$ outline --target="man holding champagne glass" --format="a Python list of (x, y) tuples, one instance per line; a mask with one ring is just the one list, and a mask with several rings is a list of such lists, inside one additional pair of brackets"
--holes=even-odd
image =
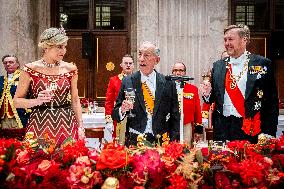
[(142, 134), (146, 135), (146, 140), (152, 143), (157, 141), (159, 137), (166, 133), (171, 140), (179, 140), (179, 122), (180, 118), (178, 104), (177, 94), (174, 81), (167, 81), (163, 75), (157, 72), (154, 68), (160, 61), (159, 50), (152, 42), (143, 42), (139, 49), (138, 59), (139, 63), (139, 70), (133, 74), (124, 78), (117, 98), (115, 107), (112, 113), (112, 118), (120, 123), (126, 116), (128, 117), (126, 127), (126, 139), (125, 143), (127, 146), (132, 145), (136, 145), (137, 141), (137, 135)]

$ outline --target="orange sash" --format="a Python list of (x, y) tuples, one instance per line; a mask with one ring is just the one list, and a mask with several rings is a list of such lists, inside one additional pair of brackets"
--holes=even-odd
[(227, 71), (225, 81), (225, 88), (232, 102), (232, 103), (238, 112), (243, 118), (243, 121), (242, 130), (248, 135), (254, 136), (261, 132), (261, 128), (260, 130), (261, 125), (260, 116), (260, 112), (256, 113), (256, 115), (252, 118), (246, 118), (245, 115), (245, 102), (244, 97), (241, 92), (236, 83), (235, 83), (236, 85), (235, 87), (231, 87), (232, 82), (235, 82), (230, 76), (230, 73), (232, 73), (232, 69), (230, 64), (229, 63), (229, 68)]
[(144, 83), (143, 81), (142, 86), (143, 93), (145, 105), (146, 107), (148, 112), (152, 115), (153, 115), (154, 103), (154, 97), (151, 91), (145, 81)]

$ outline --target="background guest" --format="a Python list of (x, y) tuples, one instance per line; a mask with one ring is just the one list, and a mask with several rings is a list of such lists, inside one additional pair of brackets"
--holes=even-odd
[(105, 108), (105, 115), (107, 126), (113, 128), (109, 130), (114, 130), (113, 134), (113, 138), (119, 137), (119, 141), (122, 145), (123, 144), (125, 139), (125, 124), (121, 124), (124, 122), (121, 122), (118, 124), (112, 120), (111, 115), (113, 109), (115, 104), (116, 99), (118, 95), (120, 88), (122, 79), (126, 76), (133, 73), (134, 65), (133, 61), (133, 57), (127, 54), (123, 56), (122, 61), (120, 65), (122, 69), (121, 73), (115, 76), (111, 77), (109, 82), (106, 95)]
[(0, 92), (1, 96), (0, 101), (0, 108), (1, 106), (0, 115), (1, 120), (0, 127), (1, 127), (0, 132), (0, 137), (10, 138), (14, 138), (23, 139), (25, 132), (25, 128), (29, 114), (27, 110), (20, 108), (15, 108), (13, 100), (12, 100), (16, 91), (20, 75), (19, 65), (20, 66), (17, 56), (13, 55), (4, 55), (2, 58), (2, 62), (6, 72), (5, 76), (0, 76)]
[[(188, 144), (191, 144), (193, 134), (191, 133), (203, 134), (202, 117), (201, 113), (200, 100), (197, 87), (187, 82), (184, 86), (183, 93), (183, 100), (184, 128), (184, 132), (183, 130), (184, 138), (184, 142)], [(172, 74), (175, 76), (185, 76), (186, 74), (186, 67), (184, 63), (180, 62), (176, 62), (173, 67), (172, 70)], [(181, 102), (181, 91), (180, 82), (176, 82), (176, 85), (179, 97), (179, 102)]]

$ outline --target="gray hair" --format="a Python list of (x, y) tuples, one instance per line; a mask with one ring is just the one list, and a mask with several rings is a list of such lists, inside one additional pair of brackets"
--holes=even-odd
[(142, 49), (147, 50), (151, 48), (152, 46), (153, 50), (151, 50), (153, 54), (154, 54), (159, 57), (160, 55), (160, 49), (153, 43), (148, 41), (144, 41), (141, 45), (139, 49)]
[(49, 48), (53, 46), (60, 45), (66, 43), (68, 41), (68, 37), (66, 35), (64, 28), (60, 27), (62, 28), (49, 28), (44, 31), (40, 36), (40, 40), (38, 44), (39, 47), (43, 49)]

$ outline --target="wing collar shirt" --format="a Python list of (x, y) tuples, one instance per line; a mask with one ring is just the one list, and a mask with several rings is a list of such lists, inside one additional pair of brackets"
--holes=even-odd
[[(244, 65), (246, 60), (246, 55), (244, 54), (243, 53), (240, 57), (236, 58), (234, 58), (230, 57), (229, 65), (230, 64), (231, 64), (232, 70), (232, 74), (235, 75), (239, 75), (242, 71), (244, 69)], [(228, 116), (232, 115), (237, 117), (241, 117), (241, 116), (237, 111), (232, 102), (226, 90), (225, 91), (224, 97), (223, 114), (224, 116)], [(237, 84), (243, 96), (245, 96), (246, 83), (247, 79), (247, 71), (245, 71), (239, 81), (237, 81)]]
[[(141, 83), (147, 82), (146, 83), (148, 86), (150, 90), (154, 96), (155, 99), (156, 83), (156, 72), (154, 69), (153, 72), (147, 76), (143, 75), (142, 71), (141, 73), (140, 71), (141, 75)], [(153, 133), (152, 126), (152, 116), (147, 110), (146, 108), (147, 114), (147, 120), (148, 118), (146, 128), (144, 132), (145, 133), (150, 133), (154, 135)]]
[(12, 74), (8, 74), (8, 81), (12, 80), (13, 76), (13, 72)]

